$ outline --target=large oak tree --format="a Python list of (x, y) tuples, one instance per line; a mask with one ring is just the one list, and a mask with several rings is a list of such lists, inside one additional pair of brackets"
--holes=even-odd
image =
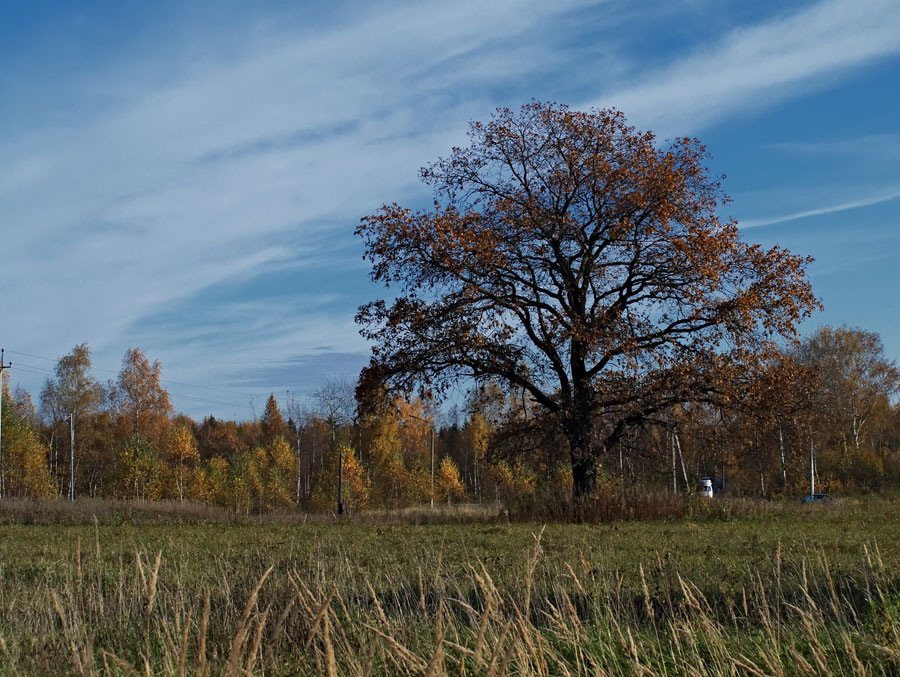
[(387, 285), (397, 295), (391, 303), (380, 299), (361, 307), (357, 319), (365, 336), (374, 342), (373, 360), (363, 381), (376, 375), (402, 390), (424, 384), (438, 390), (461, 378), (500, 379), (528, 393), (569, 442), (576, 500), (586, 498), (594, 488), (598, 463), (628, 427), (676, 403), (728, 392), (737, 374), (771, 351), (779, 337), (794, 337), (796, 324), (818, 306), (804, 272), (808, 260), (778, 247), (767, 249), (741, 241), (735, 220), (720, 220), (718, 209), (728, 201), (719, 181), (704, 165), (709, 156), (697, 139), (682, 138), (661, 146), (652, 133), (636, 131), (617, 110), (575, 111), (559, 104), (532, 102), (517, 112), (500, 108), (488, 123), (471, 123), (470, 143), (422, 170), (422, 179), (434, 189), (434, 208), (415, 212), (393, 203), (362, 219), (357, 232), (364, 240), (373, 280)]

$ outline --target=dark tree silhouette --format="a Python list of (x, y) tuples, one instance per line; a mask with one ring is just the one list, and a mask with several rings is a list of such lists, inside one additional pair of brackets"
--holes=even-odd
[(697, 139), (679, 139), (661, 148), (652, 134), (635, 131), (616, 110), (578, 112), (561, 105), (532, 102), (517, 113), (500, 108), (488, 123), (471, 123), (470, 144), (422, 170), (422, 178), (436, 192), (433, 210), (413, 212), (394, 203), (363, 219), (356, 232), (364, 239), (372, 279), (388, 285), (397, 296), (391, 304), (380, 299), (360, 308), (357, 320), (375, 346), (370, 370), (396, 388), (411, 389), (418, 384), (440, 390), (459, 378), (499, 378), (528, 393), (569, 441), (575, 499), (585, 499), (594, 489), (598, 462), (629, 426), (676, 403), (724, 392), (735, 382), (735, 371), (769, 353), (778, 337), (794, 337), (796, 324), (818, 306), (805, 275), (806, 259), (777, 247), (768, 250), (741, 241), (735, 221), (721, 222), (716, 210), (728, 200), (717, 178), (703, 165), (708, 155)]

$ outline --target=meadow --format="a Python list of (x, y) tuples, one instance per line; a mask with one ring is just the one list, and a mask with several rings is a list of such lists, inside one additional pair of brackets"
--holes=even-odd
[(296, 513), (242, 519), (226, 513), (169, 504), (45, 503), (3, 502), (0, 516), (0, 674), (427, 675), (899, 674), (900, 658), (900, 501), (871, 498), (812, 506), (776, 502), (687, 500), (680, 518), (581, 525), (520, 523), (481, 511), (419, 512), (311, 520)]

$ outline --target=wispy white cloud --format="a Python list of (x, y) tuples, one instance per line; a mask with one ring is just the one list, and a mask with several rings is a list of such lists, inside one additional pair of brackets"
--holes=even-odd
[(810, 141), (785, 141), (768, 144), (768, 148), (787, 153), (812, 156), (832, 155), (859, 156), (866, 158), (889, 156), (893, 157), (900, 156), (900, 135), (893, 133), (881, 133), (845, 138), (829, 139)]
[(662, 137), (690, 134), (704, 127), (732, 116), (761, 110), (780, 102), (833, 84), (857, 68), (900, 52), (900, 14), (895, 0), (824, 0), (790, 14), (782, 14), (763, 24), (735, 28), (711, 46), (703, 47), (651, 74), (636, 73), (636, 83), (625, 83), (592, 101), (595, 105), (614, 106), (624, 111), (640, 126), (654, 130)]
[(762, 218), (741, 220), (738, 225), (743, 229), (765, 226), (812, 217), (827, 214), (862, 208), (893, 200), (900, 197), (900, 190), (895, 191), (875, 196), (806, 210), (777, 216)]
[[(167, 374), (178, 374), (179, 379), (191, 383), (213, 383), (239, 391), (268, 392), (290, 389), (295, 396), (307, 396), (323, 383), (321, 375), (357, 371), (368, 362), (368, 347), (359, 335), (350, 312), (335, 313), (328, 297), (295, 298), (281, 297), (261, 301), (218, 304), (206, 310), (204, 314), (224, 318), (210, 323), (209, 317), (201, 318), (196, 326), (185, 331), (177, 351), (171, 351), (165, 369)], [(244, 398), (218, 397), (236, 403), (233, 412), (216, 407), (225, 416), (246, 416)], [(180, 402), (175, 403), (186, 412), (202, 414), (210, 409), (202, 403)], [(182, 387), (181, 392), (193, 392)]]
[[(142, 325), (142, 320), (177, 306), (209, 287), (295, 266), (326, 238), (348, 238), (359, 218), (386, 200), (423, 196), (416, 177), (419, 166), (460, 141), (467, 120), (481, 116), (497, 102), (487, 102), (488, 91), (547, 68), (561, 59), (537, 30), (581, 2), (522, 4), (511, 0), (486, 3), (469, 0), (441, 5), (381, 6), (353, 12), (343, 23), (297, 33), (292, 27), (270, 26), (227, 51), (227, 58), (172, 63), (161, 52), (144, 56), (172, 75), (152, 77), (152, 86), (137, 86), (132, 75), (148, 66), (131, 55), (99, 76), (59, 72), (59, 77), (80, 80), (65, 91), (102, 92), (104, 104), (86, 107), (70, 100), (71, 111), (90, 108), (90, 116), (54, 118), (55, 124), (0, 137), (0, 209), (4, 216), (4, 250), (18, 252), (4, 261), (3, 279), (22, 281), (4, 303), (4, 316), (17, 319), (4, 340), (42, 354), (60, 354), (82, 339), (91, 341), (100, 362), (116, 361), (127, 345), (154, 345), (165, 363), (186, 370), (192, 359), (210, 361), (209, 353), (184, 351), (180, 346), (197, 323), (231, 332), (221, 338), (235, 350), (256, 349), (288, 356), (326, 341), (347, 353), (363, 345), (351, 322), (356, 300), (347, 302), (340, 320), (323, 310), (300, 326), (250, 293), (256, 314), (240, 332), (228, 319), (234, 308), (200, 318), (189, 308), (165, 326)], [(342, 265), (365, 281), (357, 251), (344, 251)], [(272, 309), (272, 322), (258, 320)]]
[[(323, 296), (323, 280), (366, 275), (349, 235), (361, 215), (392, 199), (408, 202), (427, 199), (416, 178), (418, 167), (464, 141), (466, 121), (483, 118), (497, 105), (515, 106), (569, 77), (583, 88), (585, 101), (621, 107), (634, 122), (667, 135), (686, 132), (830, 83), (855, 68), (900, 51), (900, 14), (888, 0), (826, 1), (728, 34), (714, 45), (678, 58), (668, 67), (646, 74), (641, 56), (609, 53), (597, 64), (581, 58), (601, 48), (570, 45), (559, 26), (593, 1), (465, 0), (451, 3), (359, 5), (339, 23), (302, 26), (261, 22), (226, 46), (193, 27), (180, 33), (215, 48), (190, 60), (161, 33), (158, 52), (120, 55), (101, 73), (57, 72), (67, 96), (79, 91), (98, 102), (61, 101), (58, 115), (44, 116), (38, 128), (20, 120), (15, 134), (0, 135), (0, 208), (5, 256), (0, 270), (5, 287), (3, 342), (37, 354), (58, 355), (84, 339), (95, 345), (98, 364), (116, 364), (128, 345), (142, 345), (162, 361), (173, 379), (201, 383), (243, 378), (217, 356), (238, 353), (285, 363), (327, 345), (334, 356), (366, 352), (351, 318), (359, 300), (348, 294)], [(277, 271), (298, 271), (296, 301), (238, 285)], [(235, 288), (236, 299), (198, 310), (191, 302), (213, 286)], [(615, 44), (613, 10), (596, 27), (596, 42)], [(602, 97), (595, 96), (612, 76), (623, 78)], [(327, 264), (332, 276), (298, 275)]]

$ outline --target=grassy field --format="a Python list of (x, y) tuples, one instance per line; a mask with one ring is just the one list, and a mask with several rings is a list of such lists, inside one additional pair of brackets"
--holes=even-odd
[(240, 520), (157, 505), (130, 512), (122, 506), (12, 506), (0, 512), (0, 595), (0, 674), (431, 674), (537, 674), (900, 674), (900, 503), (880, 498), (810, 507), (773, 503), (693, 503), (683, 519), (589, 525), (508, 523), (500, 519), (414, 525), (371, 517), (312, 523), (296, 516)]

